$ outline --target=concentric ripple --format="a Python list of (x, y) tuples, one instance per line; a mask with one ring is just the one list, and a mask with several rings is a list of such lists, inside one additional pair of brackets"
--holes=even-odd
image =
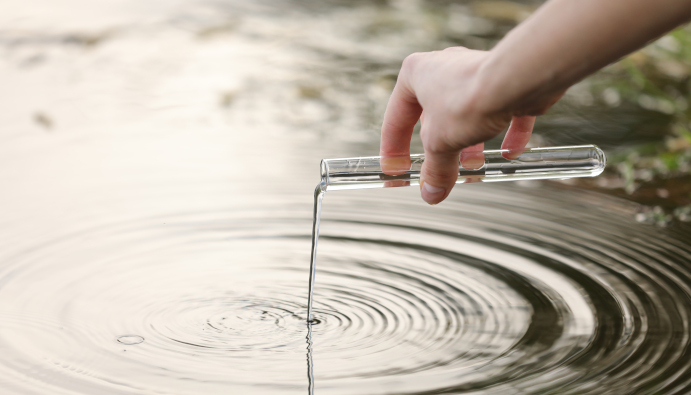
[[(341, 394), (538, 393), (582, 394), (685, 393), (691, 380), (688, 325), (691, 312), (689, 228), (657, 229), (634, 224), (622, 202), (580, 192), (524, 190), (507, 199), (493, 186), (437, 208), (421, 207), (417, 199), (390, 201), (374, 194), (326, 195), (315, 290), (314, 318), (309, 340), (306, 318), (310, 218), (293, 214), (310, 209), (250, 207), (156, 217), (94, 227), (20, 251), (0, 264), (0, 346), (3, 350), (0, 373), (4, 393), (109, 394), (304, 393), (312, 376), (315, 393)], [(589, 200), (589, 206), (563, 205), (580, 211), (541, 210), (550, 198)]]

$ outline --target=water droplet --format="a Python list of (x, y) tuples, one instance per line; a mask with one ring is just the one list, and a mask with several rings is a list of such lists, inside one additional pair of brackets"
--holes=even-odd
[(117, 341), (123, 344), (128, 345), (134, 345), (142, 343), (145, 339), (143, 337), (136, 335), (125, 335), (118, 337)]

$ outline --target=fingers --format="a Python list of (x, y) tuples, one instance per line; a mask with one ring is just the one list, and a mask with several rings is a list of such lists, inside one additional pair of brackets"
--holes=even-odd
[(512, 120), (502, 144), (501, 148), (510, 150), (501, 154), (505, 159), (515, 159), (522, 154), (531, 136), (535, 122), (535, 116), (515, 116)]
[[(460, 155), (461, 173), (463, 173), (463, 169), (468, 170), (479, 170), (485, 163), (485, 157), (483, 152), (484, 148), (484, 143), (480, 143), (466, 148), (462, 150)], [(482, 182), (481, 178), (477, 176), (465, 177), (463, 183)]]
[(468, 170), (475, 170), (479, 169), (484, 165), (485, 161), (484, 152), (483, 154), (484, 147), (484, 143), (481, 143), (465, 148), (461, 151), (460, 159), (461, 167)]
[[(438, 204), (446, 198), (450, 192), (458, 178), (459, 172), (459, 150), (439, 151), (431, 150), (430, 147), (425, 147), (425, 159), (422, 165), (420, 180), (421, 197), (429, 204)], [(426, 122), (422, 127), (421, 134), (430, 132), (427, 129), (431, 128), (431, 122)]]
[(423, 200), (429, 204), (438, 204), (447, 197), (458, 178), (459, 161), (458, 157), (458, 153), (437, 153), (435, 154), (426, 154), (422, 167), (420, 183), (421, 193)]
[(381, 137), (380, 154), (382, 158), (382, 169), (385, 174), (394, 175), (400, 175), (410, 170), (410, 145), (414, 127), (421, 115), (422, 109), (414, 93), (410, 87), (410, 67), (404, 64), (395, 87), (390, 98), (385, 111)]

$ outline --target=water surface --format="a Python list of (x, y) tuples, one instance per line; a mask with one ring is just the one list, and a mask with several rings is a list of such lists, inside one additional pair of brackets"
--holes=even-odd
[(298, 204), (265, 204), (146, 217), (100, 224), (25, 246), (3, 255), (0, 288), (0, 301), (3, 383), (15, 393), (31, 393), (37, 390), (59, 393), (198, 393), (202, 391), (256, 393), (305, 393), (312, 374), (316, 393), (429, 393), (488, 392), (626, 393), (631, 387), (671, 393), (686, 386), (689, 375), (687, 326), (691, 307), (689, 292), (689, 229), (654, 229), (633, 222), (630, 207), (612, 199), (561, 188), (472, 185), (450, 203), (430, 210), (408, 193), (331, 193), (325, 204), (309, 357), (306, 320), (310, 227), (309, 209)]

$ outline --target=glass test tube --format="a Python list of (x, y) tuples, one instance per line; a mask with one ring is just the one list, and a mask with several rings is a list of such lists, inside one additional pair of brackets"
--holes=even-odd
[[(515, 159), (506, 159), (502, 154), (508, 154), (510, 150), (489, 150), (473, 153), (466, 153), (472, 161), (459, 158), (459, 164), (477, 163), (474, 169), (460, 168), (457, 183), (476, 182), (486, 182), (535, 179), (562, 179), (578, 177), (593, 177), (601, 174), (605, 167), (606, 159), (603, 151), (595, 145), (574, 146), (527, 149)], [(327, 191), (335, 190), (392, 187), (419, 185), (420, 172), (424, 159), (424, 155), (410, 155), (410, 170), (402, 169), (386, 174), (382, 171), (381, 156), (371, 157), (329, 159), (322, 160), (321, 165), (322, 184)], [(484, 155), (484, 163), (480, 167), (481, 162)]]

